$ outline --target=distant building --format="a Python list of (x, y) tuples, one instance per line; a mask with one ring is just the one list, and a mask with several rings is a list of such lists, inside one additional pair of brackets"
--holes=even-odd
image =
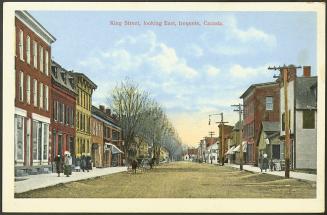
[(50, 74), (51, 68), (51, 45), (56, 39), (35, 19), (27, 11), (20, 11), (16, 10), (14, 23), (15, 25), (15, 95), (14, 136), (14, 152), (15, 176), (20, 176), (30, 174), (36, 174), (44, 172), (49, 172), (51, 168), (49, 161), (50, 133), (50, 122), (51, 110), (50, 106), (51, 94), (51, 78)]
[[(290, 127), (291, 147), (291, 164), (293, 168), (302, 168), (317, 169), (317, 76), (311, 76), (311, 66), (303, 66), (303, 76), (298, 78), (295, 69), (289, 69), (290, 75), (288, 86), (288, 106), (290, 119), (289, 121)], [(280, 128), (281, 150), (284, 157), (285, 149), (284, 145), (285, 135), (285, 129), (284, 124), (285, 120), (284, 101), (284, 90), (282, 76), (280, 73), (280, 78), (277, 80), (280, 84), (280, 96), (281, 94), (280, 105), (281, 109), (280, 114)]]
[(223, 131), (224, 135), (224, 139), (223, 143), (224, 143), (222, 152), (221, 152), (224, 156), (224, 162), (228, 160), (228, 156), (226, 156), (226, 154), (229, 149), (230, 142), (232, 138), (232, 134), (233, 126), (225, 125), (223, 126), (219, 125), (219, 145), (218, 149), (222, 143), (222, 128), (224, 129)]
[(267, 158), (270, 160), (275, 160), (280, 161), (281, 157), (283, 160), (283, 156), (280, 149), (280, 142), (279, 138), (280, 130), (280, 122), (275, 122), (263, 121), (261, 124), (259, 131), (259, 136), (257, 146), (258, 144), (258, 155), (259, 153), (258, 160), (258, 164), (261, 156), (262, 158), (264, 154), (267, 154)]
[(256, 84), (251, 85), (240, 97), (243, 101), (244, 108), (243, 117), (244, 120), (243, 125), (243, 141), (246, 141), (247, 148), (246, 151), (246, 159), (245, 159), (247, 163), (257, 165), (258, 163), (258, 152), (256, 144), (259, 137), (259, 129), (261, 125), (262, 121), (277, 122), (279, 121), (280, 99), (280, 92), (279, 87), (277, 82), (269, 82)]

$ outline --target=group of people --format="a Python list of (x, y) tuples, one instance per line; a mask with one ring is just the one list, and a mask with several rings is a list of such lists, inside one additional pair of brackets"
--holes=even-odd
[[(60, 177), (60, 173), (64, 173), (68, 178), (72, 173), (72, 157), (70, 153), (71, 152), (66, 151), (64, 154), (64, 158), (62, 158), (60, 154), (57, 155), (54, 160), (56, 165), (56, 171), (58, 175), (58, 177)], [(91, 170), (92, 170), (92, 166), (91, 157), (82, 155), (81, 158), (76, 160), (76, 166), (79, 167), (75, 169), (82, 169), (83, 173), (86, 170), (88, 173), (90, 169)]]
[(270, 171), (276, 170), (275, 164), (274, 163), (272, 159), (269, 161), (271, 162), (269, 162), (267, 154), (262, 154), (264, 155), (260, 157), (260, 165), (261, 173), (264, 169), (265, 173), (270, 166)]

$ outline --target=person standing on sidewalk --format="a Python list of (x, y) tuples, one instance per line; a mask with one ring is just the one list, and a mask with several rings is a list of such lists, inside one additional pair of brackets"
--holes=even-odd
[(58, 175), (59, 178), (60, 176), (61, 171), (62, 173), (62, 160), (60, 154), (58, 154), (55, 158), (54, 160), (56, 165), (56, 171)]
[(67, 150), (65, 153), (64, 164), (64, 173), (68, 178), (70, 174), (71, 176), (71, 169), (70, 160), (69, 156), (70, 158), (70, 154)]
[(268, 168), (269, 162), (267, 156), (267, 154), (264, 154), (263, 157), (263, 162), (262, 160), (263, 167), (261, 168), (265, 170), (266, 173)]

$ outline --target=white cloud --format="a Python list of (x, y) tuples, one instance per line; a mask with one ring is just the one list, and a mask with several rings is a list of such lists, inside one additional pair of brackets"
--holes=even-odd
[(188, 49), (189, 55), (196, 57), (200, 57), (203, 56), (204, 52), (202, 48), (195, 44), (192, 44), (188, 46)]
[(261, 30), (258, 29), (252, 26), (245, 30), (240, 29), (236, 20), (235, 16), (230, 16), (228, 20), (227, 27), (228, 30), (227, 35), (229, 35), (229, 36), (237, 39), (244, 43), (250, 42), (253, 41), (259, 41), (270, 47), (275, 47), (277, 43), (276, 39), (274, 35), (270, 35)]
[(185, 60), (186, 59), (180, 58), (178, 57), (174, 48), (169, 47), (163, 43), (161, 43), (158, 45), (160, 48), (160, 52), (152, 57), (149, 57), (149, 61), (155, 66), (157, 65), (160, 71), (167, 74), (174, 74), (179, 73), (183, 75), (187, 78), (192, 78), (196, 76), (197, 75), (197, 71), (189, 66), (187, 64)]
[(216, 76), (220, 73), (220, 69), (214, 66), (210, 65), (209, 65), (207, 66), (206, 67), (206, 71), (207, 75), (212, 77), (215, 76)]
[(250, 78), (249, 79), (260, 76), (267, 76), (268, 74), (267, 70), (268, 66), (269, 65), (266, 65), (254, 68), (252, 67), (242, 67), (242, 66), (238, 64), (234, 64), (236, 65), (231, 66), (230, 71), (231, 76), (238, 79), (246, 78)]

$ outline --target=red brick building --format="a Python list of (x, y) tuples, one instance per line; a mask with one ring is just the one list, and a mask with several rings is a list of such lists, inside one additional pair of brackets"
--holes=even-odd
[(75, 126), (76, 98), (77, 94), (75, 88), (74, 80), (70, 73), (54, 61), (52, 61), (51, 74), (52, 79), (51, 82), (51, 90), (52, 98), (50, 103), (52, 108), (51, 123), (51, 137), (52, 143), (50, 149), (50, 160), (52, 163), (55, 156), (59, 155), (63, 156), (65, 151), (69, 151), (74, 158), (75, 156), (74, 144), (75, 140), (75, 132), (76, 134)]
[(36, 174), (40, 172), (47, 172), (49, 168), (49, 130), (51, 111), (50, 105), (51, 97), (51, 78), (50, 74), (51, 60), (51, 44), (56, 40), (49, 32), (26, 11), (16, 11), (15, 14), (15, 97), (15, 140), (14, 144), (15, 148), (15, 175), (30, 174)]
[(243, 128), (243, 141), (247, 141), (246, 160), (247, 163), (257, 165), (258, 161), (258, 153), (256, 145), (257, 141), (258, 143), (260, 125), (262, 121), (279, 122), (280, 99), (280, 95), (279, 86), (277, 82), (268, 82), (266, 83), (254, 84), (249, 87), (240, 97), (243, 101), (244, 108), (243, 119), (244, 117)]

